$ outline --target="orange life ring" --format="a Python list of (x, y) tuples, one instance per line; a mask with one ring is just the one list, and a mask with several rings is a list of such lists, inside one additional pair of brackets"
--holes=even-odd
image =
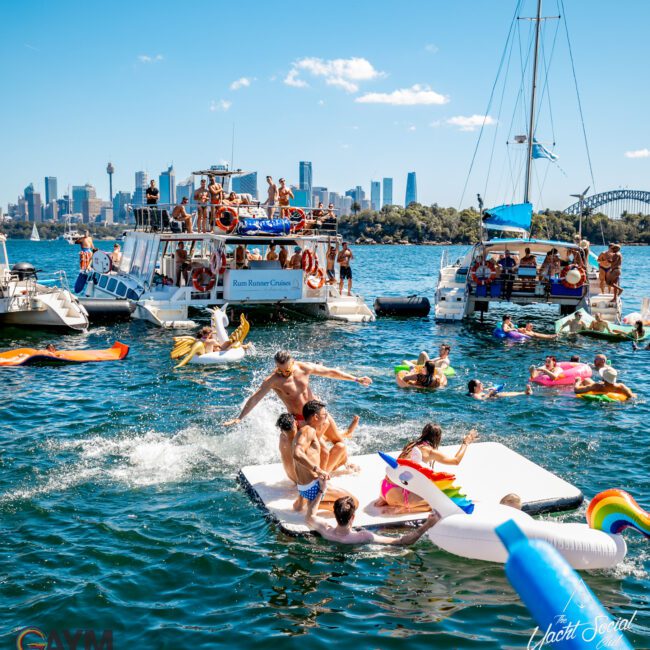
[(312, 273), (315, 269), (314, 260), (314, 256), (312, 251), (307, 249), (303, 251), (302, 256), (302, 260), (301, 265), (303, 270), (308, 275)]
[[(215, 224), (219, 229), (227, 233), (230, 233), (234, 230), (238, 223), (238, 217), (236, 211), (231, 208), (227, 206), (223, 206), (216, 212)], [(225, 225), (222, 221), (222, 217), (226, 215), (229, 216), (230, 221), (229, 225)]]
[[(492, 282), (496, 277), (496, 265), (492, 260), (488, 260), (482, 263), (478, 261), (471, 267), (471, 278), (479, 287), (488, 282)], [(487, 269), (488, 273), (485, 273)]]
[(305, 226), (306, 220), (306, 216), (304, 211), (300, 208), (295, 208), (290, 212), (289, 219), (291, 223), (290, 231), (295, 232), (303, 230)]
[[(580, 265), (572, 264), (563, 268), (560, 274), (560, 279), (563, 286), (567, 288), (574, 289), (578, 288), (584, 285), (587, 279), (586, 273), (584, 269)], [(566, 281), (566, 277), (571, 270), (577, 270), (580, 274), (580, 279), (576, 283), (572, 283), (567, 280)]]
[(213, 274), (217, 274), (222, 275), (225, 271), (227, 263), (226, 253), (222, 251), (220, 254), (216, 251), (214, 251), (211, 256), (210, 261), (210, 269)]
[[(200, 267), (193, 270), (192, 275), (192, 283), (194, 288), (198, 291), (203, 293), (211, 291), (215, 285), (216, 279), (214, 274), (210, 268)], [(201, 282), (206, 275), (208, 277), (208, 281), (202, 284)]]
[(314, 289), (318, 289), (322, 288), (325, 282), (325, 274), (321, 268), (316, 267), (313, 272), (314, 273), (309, 273), (306, 277), (305, 282), (309, 288)]

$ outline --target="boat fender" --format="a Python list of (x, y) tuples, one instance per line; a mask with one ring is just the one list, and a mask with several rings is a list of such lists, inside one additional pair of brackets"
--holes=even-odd
[(421, 296), (414, 295), (406, 297), (376, 297), (374, 304), (374, 309), (377, 316), (427, 317), (431, 308), (430, 302), (427, 297)]

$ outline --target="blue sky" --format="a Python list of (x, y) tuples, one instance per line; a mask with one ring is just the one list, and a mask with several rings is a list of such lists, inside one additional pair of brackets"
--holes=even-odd
[[(233, 123), (235, 128), (234, 166), (297, 182), (298, 160), (313, 161), (314, 183), (341, 192), (360, 183), (369, 195), (370, 179), (393, 176), (395, 201), (403, 201), (407, 171), (417, 171), (420, 202), (458, 206), (478, 134), (473, 124), (484, 115), (515, 6), (515, 1), (375, 1), (191, 3), (159, 1), (93, 3), (65, 1), (0, 2), (0, 89), (0, 206), (12, 202), (30, 181), (44, 193), (44, 175), (58, 176), (60, 193), (70, 184), (94, 183), (101, 197), (109, 195), (105, 166), (109, 158), (115, 164), (114, 188), (132, 190), (134, 172), (142, 168), (156, 175), (173, 162), (178, 182), (195, 169), (230, 160)], [(650, 22), (649, 1), (565, 0), (568, 23), (598, 191), (619, 188), (649, 189), (650, 150), (647, 26)], [(537, 207), (564, 208), (572, 201), (568, 196), (591, 184), (562, 25), (549, 74), (552, 125), (545, 94), (537, 137), (560, 155), (559, 166), (537, 161), (534, 199)], [(513, 199), (505, 142), (523, 120), (520, 110), (509, 131), (518, 87), (519, 43), (518, 39), (501, 112), (499, 88), (463, 204), (473, 204), (476, 192), (486, 192), (486, 205)], [(554, 20), (545, 23), (547, 60), (555, 28)], [(545, 0), (545, 15), (557, 15), (557, 0)], [(485, 181), (493, 138), (495, 142), (489, 185)], [(532, 16), (533, 2), (527, 0), (520, 15)], [(522, 43), (531, 23), (518, 22)]]

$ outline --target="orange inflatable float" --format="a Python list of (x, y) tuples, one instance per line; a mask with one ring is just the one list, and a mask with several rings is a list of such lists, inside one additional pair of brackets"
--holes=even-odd
[(0, 367), (12, 367), (26, 365), (33, 363), (50, 363), (54, 362), (67, 363), (79, 363), (124, 360), (129, 351), (129, 346), (116, 341), (111, 348), (103, 350), (41, 350), (30, 348), (20, 348), (0, 353)]

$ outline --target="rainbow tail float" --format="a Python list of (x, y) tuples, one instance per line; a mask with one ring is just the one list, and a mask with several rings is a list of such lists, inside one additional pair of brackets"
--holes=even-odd
[(619, 534), (623, 529), (630, 527), (643, 534), (646, 538), (650, 538), (650, 514), (639, 505), (629, 493), (619, 489), (610, 489), (597, 494), (591, 501), (587, 510), (586, 516), (589, 527), (613, 534)]

